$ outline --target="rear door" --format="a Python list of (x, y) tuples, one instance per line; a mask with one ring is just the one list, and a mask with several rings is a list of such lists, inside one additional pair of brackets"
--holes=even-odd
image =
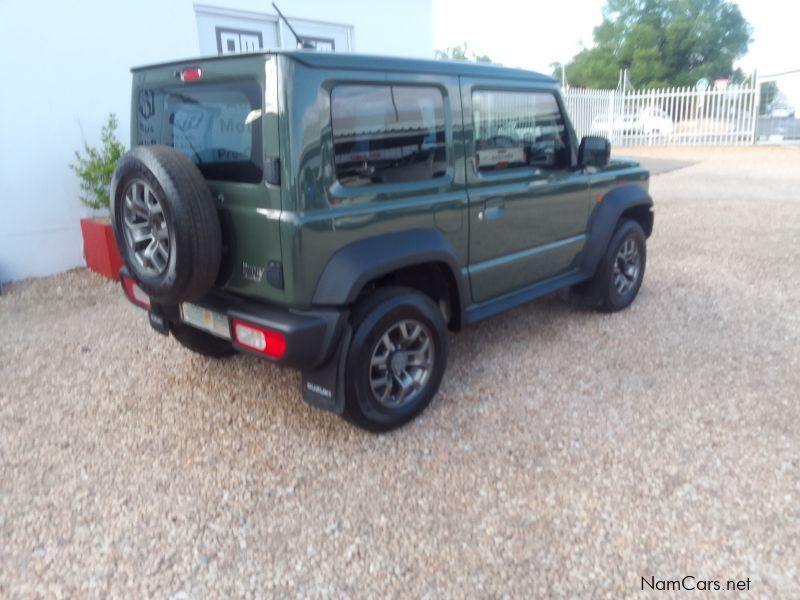
[[(132, 145), (166, 145), (181, 151), (195, 163), (203, 175), (216, 201), (223, 234), (223, 256), (217, 284), (231, 291), (278, 302), (284, 301), (284, 290), (266, 281), (267, 267), (282, 260), (279, 231), (281, 204), (281, 187), (265, 176), (265, 161), (272, 161), (279, 156), (277, 101), (278, 74), (275, 57), (260, 55), (242, 55), (134, 70)], [(184, 72), (192, 72), (192, 77), (180, 77)]]
[(584, 246), (589, 213), (591, 208), (587, 180), (572, 164), (573, 148), (561, 105), (555, 90), (537, 88), (521, 83), (498, 85), (496, 81), (462, 78), (462, 97), (466, 135), (466, 163), (469, 204), (469, 272), (473, 301), (480, 303), (576, 269), (578, 254)]

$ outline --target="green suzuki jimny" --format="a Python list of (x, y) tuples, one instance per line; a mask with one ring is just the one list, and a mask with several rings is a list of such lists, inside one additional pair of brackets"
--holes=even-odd
[(610, 146), (605, 138), (587, 137), (578, 143), (554, 79), (540, 74), (490, 65), (309, 52), (301, 50), (206, 58), (133, 69), (131, 149), (117, 164), (112, 187), (112, 212), (116, 239), (126, 264), (120, 276), (124, 292), (133, 303), (147, 310), (152, 327), (193, 351), (218, 359), (240, 351), (302, 370), (302, 395), (309, 404), (340, 414), (366, 430), (387, 431), (409, 422), (431, 402), (445, 373), (450, 331), (564, 288), (605, 312), (625, 309), (637, 295), (645, 271), (646, 241), (654, 225), (648, 171), (631, 161), (609, 160)]

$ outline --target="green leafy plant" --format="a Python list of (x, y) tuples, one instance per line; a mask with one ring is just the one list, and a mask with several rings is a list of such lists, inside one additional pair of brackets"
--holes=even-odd
[(84, 138), (82, 155), (80, 151), (75, 152), (76, 162), (69, 166), (77, 174), (80, 180), (81, 193), (80, 200), (86, 206), (94, 210), (103, 209), (109, 209), (110, 201), (109, 189), (112, 177), (118, 160), (125, 151), (125, 146), (116, 138), (116, 131), (118, 124), (116, 116), (112, 113), (108, 117), (106, 122), (101, 131), (101, 139), (102, 143), (100, 147), (90, 147)]

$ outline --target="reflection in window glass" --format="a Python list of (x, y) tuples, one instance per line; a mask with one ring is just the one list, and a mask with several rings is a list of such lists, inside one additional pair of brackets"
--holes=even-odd
[(209, 179), (254, 182), (261, 181), (261, 93), (258, 84), (246, 82), (233, 82), (225, 84), (196, 84), (141, 90), (138, 97), (137, 118), (137, 140), (140, 145), (160, 144), (173, 147), (187, 155)]
[(481, 172), (490, 172), (510, 168), (527, 166), (546, 169), (564, 169), (570, 166), (569, 136), (554, 95), (550, 93), (484, 91), (475, 91), (472, 96), (477, 166)]
[(335, 87), (331, 94), (336, 175), (343, 185), (352, 186), (433, 179), (444, 175), (447, 167), (444, 108), (442, 95), (437, 88), (394, 85), (344, 85)]

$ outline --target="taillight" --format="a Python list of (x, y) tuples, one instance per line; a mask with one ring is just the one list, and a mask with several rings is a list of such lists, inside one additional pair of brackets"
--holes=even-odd
[(146, 309), (150, 309), (151, 305), (150, 298), (138, 285), (133, 279), (122, 276), (122, 284), (126, 295), (130, 301), (139, 306)]
[(286, 337), (280, 332), (265, 328), (236, 319), (233, 319), (233, 331), (234, 339), (239, 345), (273, 358), (280, 358), (284, 355), (286, 348)]
[(184, 82), (192, 82), (201, 80), (202, 72), (198, 66), (197, 68), (192, 68), (184, 69), (181, 74), (181, 80)]

